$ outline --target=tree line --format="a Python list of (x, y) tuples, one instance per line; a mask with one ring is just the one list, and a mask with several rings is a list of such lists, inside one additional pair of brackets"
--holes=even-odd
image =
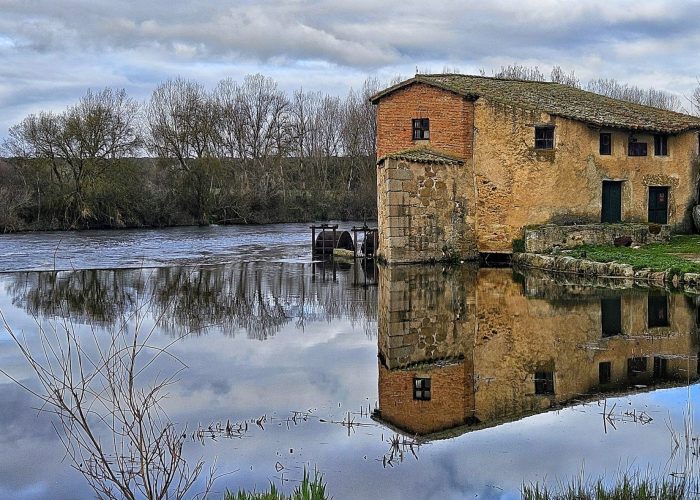
[[(258, 74), (246, 76), (241, 83), (228, 77), (209, 90), (196, 81), (174, 77), (158, 86), (146, 102), (137, 102), (120, 89), (91, 90), (61, 113), (45, 112), (30, 115), (11, 128), (0, 150), (0, 198), (0, 231), (171, 226), (187, 224), (261, 223), (323, 219), (367, 219), (376, 218), (375, 111), (368, 98), (386, 85), (375, 78), (367, 78), (360, 90), (351, 90), (343, 97), (300, 89), (287, 94), (273, 79)], [(685, 101), (672, 93), (625, 84), (613, 79), (594, 79), (583, 85), (575, 74), (555, 65), (547, 77), (539, 68), (514, 64), (493, 72), (494, 77), (557, 82), (615, 98), (666, 109), (700, 114), (700, 84)]]
[[(688, 112), (693, 114), (700, 115), (700, 81), (692, 94), (685, 103), (679, 96), (669, 92), (652, 88), (645, 88), (620, 82), (612, 78), (602, 78), (592, 79), (584, 85), (573, 71), (568, 72), (559, 66), (553, 66), (548, 78), (537, 66), (513, 65), (503, 66), (492, 75), (498, 78), (543, 81), (549, 81), (563, 84), (616, 99), (678, 112)], [(483, 68), (480, 72), (482, 76), (487, 76)]]
[(176, 77), (159, 85), (145, 103), (137, 102), (121, 90), (88, 91), (78, 102), (60, 113), (42, 112), (28, 116), (11, 128), (1, 150), (8, 159), (0, 164), (0, 226), (1, 230), (107, 228), (189, 224), (274, 222), (337, 218), (376, 218), (375, 129), (374, 109), (367, 98), (381, 87), (376, 79), (367, 79), (360, 90), (351, 90), (344, 98), (300, 89), (288, 95), (270, 78), (257, 74), (246, 76), (242, 82), (224, 78), (212, 91), (195, 81)]

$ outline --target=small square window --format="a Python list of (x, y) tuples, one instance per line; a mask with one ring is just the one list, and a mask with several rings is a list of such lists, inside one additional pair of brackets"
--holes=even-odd
[(413, 399), (416, 400), (429, 401), (431, 398), (431, 378), (423, 378), (415, 377), (413, 380)]
[(426, 140), (430, 138), (429, 123), (429, 118), (420, 118), (418, 119), (413, 119), (412, 123), (413, 125), (413, 140)]
[(599, 384), (602, 385), (610, 383), (611, 379), (611, 362), (599, 362)]
[(540, 149), (549, 150), (554, 149), (554, 126), (536, 126), (535, 129), (535, 149)]
[(647, 368), (647, 358), (643, 357), (637, 357), (633, 358), (628, 358), (627, 363), (627, 370), (628, 376), (633, 377), (646, 372)]
[(628, 144), (628, 156), (647, 156), (647, 143), (643, 142), (636, 142), (636, 140), (631, 140)]
[(554, 394), (554, 383), (553, 372), (535, 372), (535, 395), (547, 395)]
[(611, 133), (600, 133), (600, 138), (599, 151), (600, 155), (611, 155), (612, 149), (612, 142)]
[(668, 136), (664, 135), (656, 134), (658, 135), (654, 135), (654, 152), (655, 156), (668, 156)]

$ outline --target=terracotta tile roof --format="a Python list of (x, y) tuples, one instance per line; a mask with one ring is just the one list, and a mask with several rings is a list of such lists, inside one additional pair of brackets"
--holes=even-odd
[(397, 152), (388, 154), (379, 159), (377, 163), (381, 163), (387, 159), (393, 159), (407, 161), (417, 163), (426, 163), (454, 165), (463, 164), (463, 160), (457, 157), (441, 151), (425, 146), (421, 146)]
[(441, 74), (425, 75), (421, 74), (382, 91), (372, 97), (371, 102), (376, 104), (381, 98), (401, 88), (414, 83), (423, 83), (437, 87), (474, 99), (483, 97), (495, 103), (514, 106), (580, 121), (600, 127), (618, 128), (667, 133), (677, 133), (700, 128), (700, 118), (684, 114), (614, 99), (559, 83), (504, 79), (456, 74)]

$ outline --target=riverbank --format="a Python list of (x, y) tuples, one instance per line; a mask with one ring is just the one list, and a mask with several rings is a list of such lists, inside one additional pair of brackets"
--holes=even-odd
[(700, 293), (700, 235), (682, 235), (675, 236), (665, 243), (655, 243), (643, 246), (618, 247), (603, 245), (586, 245), (554, 254), (526, 253), (514, 253), (512, 260), (514, 266), (533, 268), (554, 272), (590, 277), (608, 278), (627, 281), (636, 285), (680, 289), (693, 293)]

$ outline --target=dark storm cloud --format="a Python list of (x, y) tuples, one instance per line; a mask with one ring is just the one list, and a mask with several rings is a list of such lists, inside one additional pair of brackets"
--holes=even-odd
[(105, 1), (0, 0), (0, 137), (9, 124), (38, 109), (61, 109), (75, 100), (89, 87), (125, 87), (133, 96), (144, 99), (158, 82), (178, 74), (210, 85), (226, 75), (240, 79), (244, 74), (258, 71), (271, 75), (287, 87), (345, 90), (361, 83), (367, 73), (377, 73), (386, 79), (398, 73), (408, 76), (417, 68), (441, 71), (445, 65), (473, 73), (481, 67), (489, 71), (514, 62), (540, 66), (546, 73), (554, 64), (575, 72), (583, 79), (606, 77), (687, 94), (694, 87), (700, 68), (695, 55), (700, 36), (700, 25), (695, 21), (700, 1), (589, 1), (535, 0), (478, 2), (446, 1), (427, 3), (413, 0), (265, 1)]

